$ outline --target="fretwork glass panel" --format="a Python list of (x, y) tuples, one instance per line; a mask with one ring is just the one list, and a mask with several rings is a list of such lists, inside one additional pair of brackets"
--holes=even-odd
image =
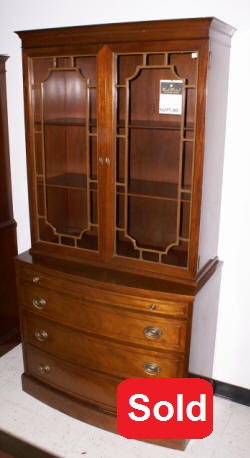
[(97, 163), (96, 80), (96, 56), (84, 56), (80, 57), (68, 56), (64, 57), (38, 58), (33, 59), (34, 80), (33, 89), (34, 119), (35, 131), (34, 136), (37, 179), (37, 188), (38, 228), (40, 240), (52, 243), (85, 249), (98, 250), (98, 198)]
[(198, 55), (195, 51), (179, 53), (175, 52), (147, 53), (132, 55), (120, 55), (117, 59), (117, 91), (116, 170), (116, 255), (123, 257), (137, 259), (142, 261), (186, 267), (188, 260), (190, 229), (190, 219), (192, 196), (192, 181), (194, 150), (195, 105)]

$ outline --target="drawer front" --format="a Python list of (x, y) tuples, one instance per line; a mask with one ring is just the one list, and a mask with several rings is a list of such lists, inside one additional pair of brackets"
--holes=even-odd
[(116, 409), (116, 393), (117, 387), (121, 380), (115, 377), (85, 370), (81, 367), (71, 364), (56, 358), (49, 354), (35, 348), (29, 345), (24, 345), (24, 351), (26, 364), (25, 371), (29, 374), (52, 386), (73, 396), (104, 409), (115, 413)]
[(172, 355), (168, 353), (142, 349), (138, 347), (127, 346), (104, 339), (91, 336), (76, 330), (56, 324), (51, 321), (28, 314), (23, 314), (23, 333), (24, 341), (33, 345), (40, 349), (60, 358), (73, 363), (78, 364), (87, 370), (95, 370), (123, 378), (152, 376), (165, 377), (183, 377), (184, 359), (184, 355), (180, 354)]
[[(103, 304), (121, 307), (135, 311), (145, 312), (165, 316), (174, 317), (178, 319), (187, 319), (189, 316), (189, 303), (184, 301), (172, 301), (156, 298), (160, 294), (156, 292), (154, 296), (152, 291), (143, 291), (142, 295), (125, 294), (112, 291), (112, 283), (108, 284), (108, 290), (100, 286), (92, 287), (87, 285), (79, 281), (78, 277), (73, 277), (70, 279), (61, 278), (59, 272), (56, 276), (33, 269), (19, 268), (20, 278), (20, 291), (23, 285), (27, 284), (34, 288), (34, 294), (43, 296), (43, 291), (48, 289), (60, 293), (68, 294), (77, 298), (81, 297), (90, 302), (99, 302)], [(129, 287), (125, 289), (129, 292)]]
[(35, 288), (29, 285), (25, 285), (22, 289), (22, 302), (26, 308), (34, 312), (35, 310), (41, 316), (50, 318), (62, 323), (85, 331), (91, 333), (121, 341), (153, 348), (166, 349), (174, 351), (185, 351), (186, 339), (186, 321), (168, 318), (164, 318), (153, 313), (150, 314), (134, 312), (112, 306), (104, 305), (95, 302), (91, 302), (87, 299), (53, 291), (46, 289), (39, 291)]

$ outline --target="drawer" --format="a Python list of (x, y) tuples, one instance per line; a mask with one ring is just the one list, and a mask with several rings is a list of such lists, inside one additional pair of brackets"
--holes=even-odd
[(169, 377), (183, 377), (184, 358), (184, 354), (173, 354), (164, 352), (149, 350), (113, 342), (107, 339), (91, 336), (84, 333), (67, 327), (59, 325), (51, 321), (28, 314), (23, 314), (22, 320), (23, 328), (23, 337), (24, 341), (63, 360), (77, 364), (88, 370), (95, 370), (119, 377), (123, 378), (152, 376)]
[(189, 311), (189, 302), (182, 301), (176, 296), (179, 300), (173, 301), (163, 299), (158, 296), (165, 297), (166, 294), (144, 290), (139, 290), (142, 295), (134, 295), (129, 287), (122, 286), (118, 289), (122, 292), (116, 293), (113, 283), (107, 283), (107, 289), (101, 284), (96, 283), (95, 287), (89, 286), (82, 281), (79, 277), (70, 277), (61, 276), (60, 272), (54, 271), (54, 275), (39, 271), (39, 269), (23, 268), (19, 268), (19, 278), (20, 292), (22, 295), (23, 286), (28, 284), (33, 290), (35, 296), (43, 296), (43, 292), (48, 289), (59, 293), (74, 296), (77, 298), (81, 297), (91, 302), (98, 302), (109, 305), (126, 308), (130, 310), (144, 312), (159, 315), (174, 317), (178, 319), (188, 319), (190, 314)]
[(61, 391), (104, 409), (115, 413), (116, 409), (116, 393), (117, 387), (121, 380), (117, 378), (95, 372), (88, 371), (84, 368), (68, 363), (38, 349), (29, 345), (24, 345), (25, 363), (25, 372)]
[(53, 319), (58, 322), (83, 330), (87, 332), (133, 344), (162, 349), (168, 349), (174, 351), (184, 351), (186, 344), (186, 321), (172, 318), (166, 318), (150, 313), (144, 313), (134, 312), (117, 307), (106, 305), (91, 301), (87, 299), (46, 289), (41, 292), (29, 285), (25, 285), (22, 289), (22, 302), (26, 308), (32, 311), (37, 311), (38, 315)]

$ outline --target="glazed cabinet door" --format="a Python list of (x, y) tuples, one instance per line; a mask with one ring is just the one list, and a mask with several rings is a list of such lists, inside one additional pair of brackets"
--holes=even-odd
[(116, 165), (115, 188), (115, 233), (114, 256), (123, 262), (141, 261), (141, 265), (151, 265), (150, 269), (164, 269), (168, 266), (187, 269), (189, 260), (191, 216), (191, 210), (193, 195), (193, 176), (195, 145), (195, 131), (198, 67), (199, 55), (195, 49), (184, 51), (116, 53), (116, 79), (115, 90), (116, 110), (115, 149)]
[(29, 73), (31, 92), (31, 131), (32, 152), (30, 161), (35, 173), (30, 174), (30, 194), (34, 216), (31, 220), (34, 243), (43, 245), (40, 251), (44, 252), (44, 241), (47, 249), (58, 253), (59, 246), (63, 255), (70, 253), (70, 257), (97, 257), (124, 266), (165, 273), (169, 269), (188, 270), (190, 259), (192, 209), (195, 195), (193, 183), (195, 161), (199, 52), (196, 48), (176, 51), (167, 49), (158, 52), (156, 43), (152, 50), (142, 51), (131, 52), (130, 48), (117, 52), (117, 46), (107, 45), (100, 46), (96, 53), (90, 54), (30, 58)]
[(34, 171), (31, 178), (30, 195), (34, 217), (32, 221), (34, 243), (44, 242), (53, 249), (57, 247), (70, 247), (96, 254), (100, 252), (99, 239), (99, 225), (97, 155), (97, 55), (68, 56), (64, 57), (59, 56), (49, 57), (34, 57), (29, 60), (29, 73), (31, 93), (31, 112), (29, 117), (32, 147), (30, 162)]

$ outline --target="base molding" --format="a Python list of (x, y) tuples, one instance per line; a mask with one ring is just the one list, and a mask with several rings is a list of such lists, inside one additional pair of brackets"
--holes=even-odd
[[(99, 409), (95, 406), (86, 403), (74, 398), (67, 394), (53, 388), (40, 382), (34, 378), (24, 373), (22, 376), (22, 386), (24, 391), (29, 394), (48, 405), (64, 413), (84, 422), (111, 432), (117, 434), (117, 425), (116, 416), (112, 413)], [(184, 439), (155, 439), (150, 440), (143, 440), (143, 442), (153, 443), (152, 444), (184, 451), (189, 441)]]
[(222, 397), (232, 401), (235, 402), (248, 406), (250, 406), (250, 390), (248, 389), (237, 386), (223, 382), (212, 379), (201, 375), (193, 374), (189, 373), (189, 377), (194, 378), (201, 378), (211, 383), (213, 387), (214, 393), (215, 396)]

